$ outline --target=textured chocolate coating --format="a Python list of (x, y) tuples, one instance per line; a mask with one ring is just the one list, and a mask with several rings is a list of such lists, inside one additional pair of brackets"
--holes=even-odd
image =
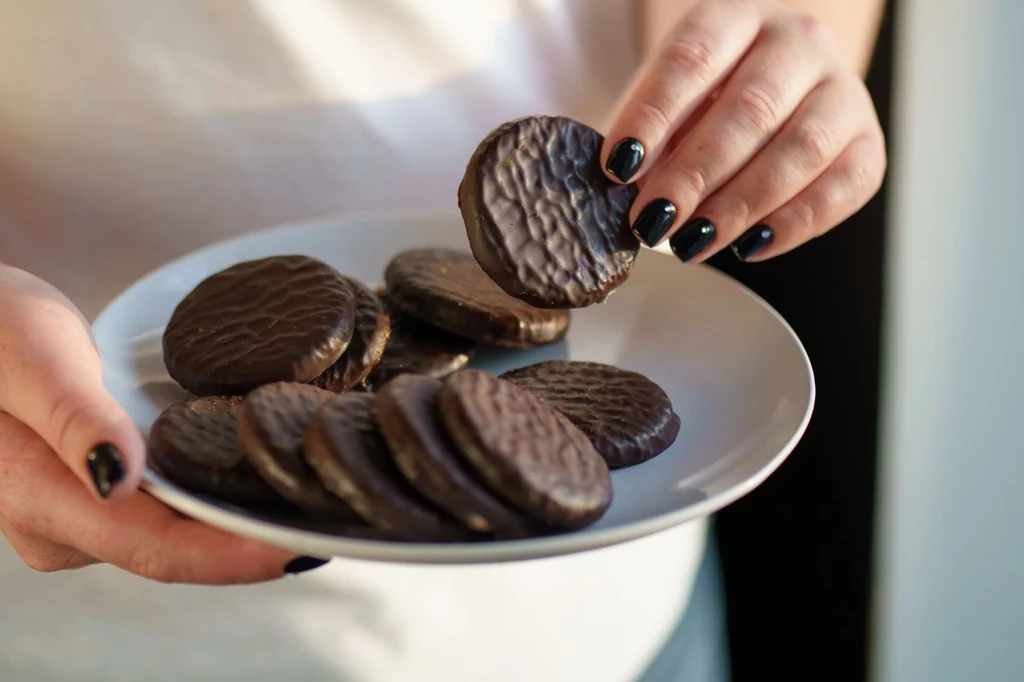
[(163, 335), (164, 362), (170, 375), (180, 386), (197, 395), (243, 394), (260, 385), (280, 381), (307, 382), (322, 373), (338, 359), (351, 341), (354, 327), (355, 300), (353, 290), (334, 268), (311, 257), (292, 255), (242, 262), (212, 275), (195, 287), (176, 307)]
[(585, 435), (563, 416), (533, 394), (513, 383), (478, 370), (471, 369), (447, 377), (440, 393), (440, 409), (446, 427), (462, 453), (491, 489), (521, 510), (553, 525), (569, 528), (578, 528), (594, 522), (604, 514), (611, 502), (612, 492), (608, 466)]
[(533, 307), (505, 293), (487, 276), (469, 253), (447, 249), (416, 249), (399, 253), (388, 265), (385, 274), (389, 299), (406, 314), (456, 335), (489, 345), (512, 348), (527, 348), (555, 341), (563, 336), (569, 326), (569, 312), (562, 310), (546, 310)]
[(680, 418), (673, 410), (670, 399), (662, 388), (643, 375), (600, 363), (568, 361), (547, 361), (508, 372), (503, 377), (542, 397), (547, 403), (563, 414), (585, 434), (613, 470), (643, 462), (661, 453), (675, 441), (680, 429)]
[(339, 393), (350, 390), (361, 384), (374, 367), (382, 360), (391, 332), (391, 323), (389, 315), (380, 297), (361, 283), (351, 278), (345, 278), (355, 293), (355, 328), (350, 344), (339, 360), (310, 382), (315, 386)]
[(407, 539), (443, 542), (470, 539), (472, 534), (436, 509), (408, 484), (393, 461), (378, 427), (375, 395), (366, 393), (347, 393), (334, 396), (316, 415), (307, 430), (305, 442), (307, 459), (326, 488), (349, 503), (368, 523), (385, 531)]
[(283, 497), (298, 507), (318, 517), (334, 520), (352, 521), (361, 519), (348, 504), (325, 489), (305, 459), (304, 436), (313, 415), (335, 394), (313, 386), (291, 382), (280, 382), (259, 387), (248, 394), (239, 406), (237, 431), (246, 458), (260, 476)]
[(403, 375), (384, 385), (378, 395), (377, 408), (380, 427), (395, 462), (406, 479), (422, 494), (473, 530), (482, 533), (503, 532), (507, 535), (527, 535), (531, 522), (496, 497), (480, 482), (451, 439), (441, 420), (438, 398), (442, 385), (438, 380), (416, 375)]
[(166, 408), (152, 424), (149, 439), (149, 457), (155, 469), (168, 479), (189, 490), (243, 506), (281, 506), (287, 504), (267, 483), (263, 481), (245, 458), (236, 431), (237, 409), (243, 398), (235, 397), (208, 396), (190, 399)]
[(599, 158), (604, 136), (588, 126), (564, 117), (536, 116), (514, 120), (497, 128), (479, 144), (468, 164), (457, 194), (472, 252), (484, 271), (507, 293), (540, 308), (581, 308), (603, 300), (628, 277), (640, 246), (631, 229), (628, 214), (638, 188), (610, 181), (602, 170)]
[(392, 379), (402, 374), (417, 374), (432, 378), (441, 378), (467, 365), (474, 352), (474, 345), (472, 341), (451, 334), (434, 326), (422, 322), (403, 313), (384, 296), (383, 299), (391, 320), (391, 334), (380, 362), (373, 368), (364, 381), (365, 388), (374, 392)]

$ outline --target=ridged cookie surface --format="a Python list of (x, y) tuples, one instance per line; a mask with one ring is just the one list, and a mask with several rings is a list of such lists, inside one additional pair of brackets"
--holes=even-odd
[(513, 383), (478, 370), (471, 369), (449, 376), (440, 393), (440, 408), (445, 425), (464, 456), (492, 490), (522, 511), (550, 524), (568, 528), (582, 527), (599, 519), (611, 504), (612, 492), (608, 467), (586, 436), (566, 418), (535, 395)]
[(580, 308), (602, 301), (627, 278), (640, 247), (630, 228), (629, 211), (638, 191), (634, 185), (622, 185), (609, 180), (600, 167), (600, 152), (604, 139), (595, 129), (565, 117), (535, 116), (515, 120), (498, 127), (479, 144), (468, 164), (459, 191), (459, 203), (472, 251), (484, 271), (508, 294), (541, 308)]
[(203, 280), (177, 305), (163, 335), (164, 362), (171, 377), (187, 390), (197, 395), (243, 394), (260, 385), (280, 381), (307, 382), (323, 372), (342, 355), (353, 335), (355, 306), (353, 290), (333, 267), (309, 257), (291, 254), (238, 263)]
[(662, 388), (641, 374), (600, 363), (573, 361), (549, 361), (507, 372), (503, 377), (538, 395), (563, 414), (588, 436), (596, 449), (613, 469), (635, 465), (660, 454), (674, 442), (680, 430), (680, 418), (674, 411), (669, 397)]

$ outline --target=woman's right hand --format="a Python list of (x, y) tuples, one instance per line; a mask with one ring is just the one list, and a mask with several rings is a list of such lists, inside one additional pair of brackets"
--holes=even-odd
[(53, 287), (23, 271), (0, 265), (0, 530), (29, 567), (48, 572), (107, 562), (155, 581), (209, 584), (248, 583), (269, 580), (313, 565), (314, 559), (297, 559), (294, 554), (253, 541), (237, 538), (180, 515), (138, 489), (145, 457), (145, 442), (130, 418), (103, 388), (101, 363), (87, 322), (69, 301)]

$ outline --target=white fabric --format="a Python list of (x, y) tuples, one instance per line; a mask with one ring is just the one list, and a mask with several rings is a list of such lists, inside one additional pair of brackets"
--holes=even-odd
[[(637, 62), (633, 3), (624, 0), (561, 2), (554, 0), (205, 0), (0, 0), (0, 260), (33, 271), (63, 289), (90, 317), (131, 280), (179, 254), (230, 235), (283, 223), (352, 211), (453, 207), (464, 164), (480, 138), (501, 121), (530, 113), (559, 113), (600, 126)], [(0, 678), (7, 680), (387, 680), (616, 682), (633, 679), (649, 664), (684, 611), (704, 546), (705, 525), (699, 522), (629, 545), (557, 560), (468, 568), (408, 567), (341, 561), (304, 576), (261, 586), (217, 589), (152, 584), (105, 566), (45, 577), (25, 569), (6, 545), (0, 545)]]

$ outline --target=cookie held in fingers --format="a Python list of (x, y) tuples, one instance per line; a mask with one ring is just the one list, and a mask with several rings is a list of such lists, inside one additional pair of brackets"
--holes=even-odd
[(164, 363), (171, 377), (181, 386), (195, 395), (244, 394), (257, 386), (278, 381), (308, 382), (335, 363), (348, 346), (354, 330), (355, 296), (351, 286), (329, 265), (304, 255), (283, 255), (239, 263), (206, 278), (180, 302), (173, 313), (163, 335)]
[(305, 437), (306, 457), (325, 487), (334, 494), (344, 499), (370, 524), (396, 536), (411, 540), (445, 542), (471, 539), (473, 534), (436, 509), (407, 482), (394, 463), (379, 429), (375, 404), (377, 396), (367, 393), (347, 393), (333, 396), (318, 412), (310, 424)]
[(382, 360), (391, 332), (391, 324), (390, 317), (381, 298), (363, 284), (351, 278), (345, 278), (355, 293), (355, 322), (353, 335), (350, 344), (339, 360), (310, 382), (313, 385), (338, 393), (348, 391), (360, 385), (371, 371)]
[(346, 521), (362, 520), (346, 502), (327, 491), (305, 459), (304, 436), (310, 422), (315, 414), (334, 394), (314, 386), (292, 382), (281, 382), (262, 386), (249, 393), (239, 405), (237, 431), (246, 458), (259, 475), (264, 480), (288, 501), (318, 518)]
[(391, 381), (379, 391), (377, 404), (379, 425), (396, 464), (409, 482), (422, 494), (471, 529), (481, 533), (501, 532), (505, 535), (527, 535), (532, 521), (511, 508), (486, 488), (462, 457), (441, 420), (438, 398), (442, 385), (440, 381), (426, 377), (406, 374)]
[(611, 504), (612, 492), (608, 466), (584, 434), (565, 417), (535, 395), (511, 382), (478, 370), (469, 369), (446, 378), (439, 396), (440, 410), (446, 427), (465, 458), (493, 491), (522, 511), (550, 524), (566, 528), (583, 527), (599, 519)]
[(602, 301), (628, 277), (640, 246), (630, 227), (629, 212), (638, 188), (609, 181), (599, 162), (604, 136), (584, 124), (564, 117), (536, 116), (513, 120), (498, 127), (479, 144), (468, 164), (457, 196), (473, 255), (486, 273), (508, 294), (539, 308), (582, 308)]
[(543, 398), (546, 402), (564, 415), (587, 436), (612, 469), (627, 467), (646, 461), (661, 453), (675, 441), (680, 429), (680, 418), (674, 411), (669, 397), (662, 388), (641, 374), (601, 363), (572, 361), (547, 361), (507, 372), (501, 376)]
[(173, 482), (191, 491), (245, 507), (284, 507), (287, 503), (260, 477), (244, 456), (242, 446), (237, 435), (237, 412), (242, 397), (207, 396), (190, 399), (166, 408), (152, 424), (148, 441), (149, 459), (154, 469)]
[(389, 315), (391, 324), (391, 333), (382, 357), (363, 382), (366, 389), (375, 391), (392, 379), (403, 374), (415, 374), (437, 379), (442, 378), (467, 365), (475, 351), (473, 342), (417, 320), (403, 313), (390, 303), (385, 295), (383, 299)]
[(564, 335), (569, 325), (569, 311), (539, 309), (506, 294), (487, 276), (469, 253), (451, 249), (425, 248), (400, 252), (387, 266), (385, 276), (389, 300), (405, 314), (459, 336), (484, 344), (509, 348), (528, 348), (556, 341)]

